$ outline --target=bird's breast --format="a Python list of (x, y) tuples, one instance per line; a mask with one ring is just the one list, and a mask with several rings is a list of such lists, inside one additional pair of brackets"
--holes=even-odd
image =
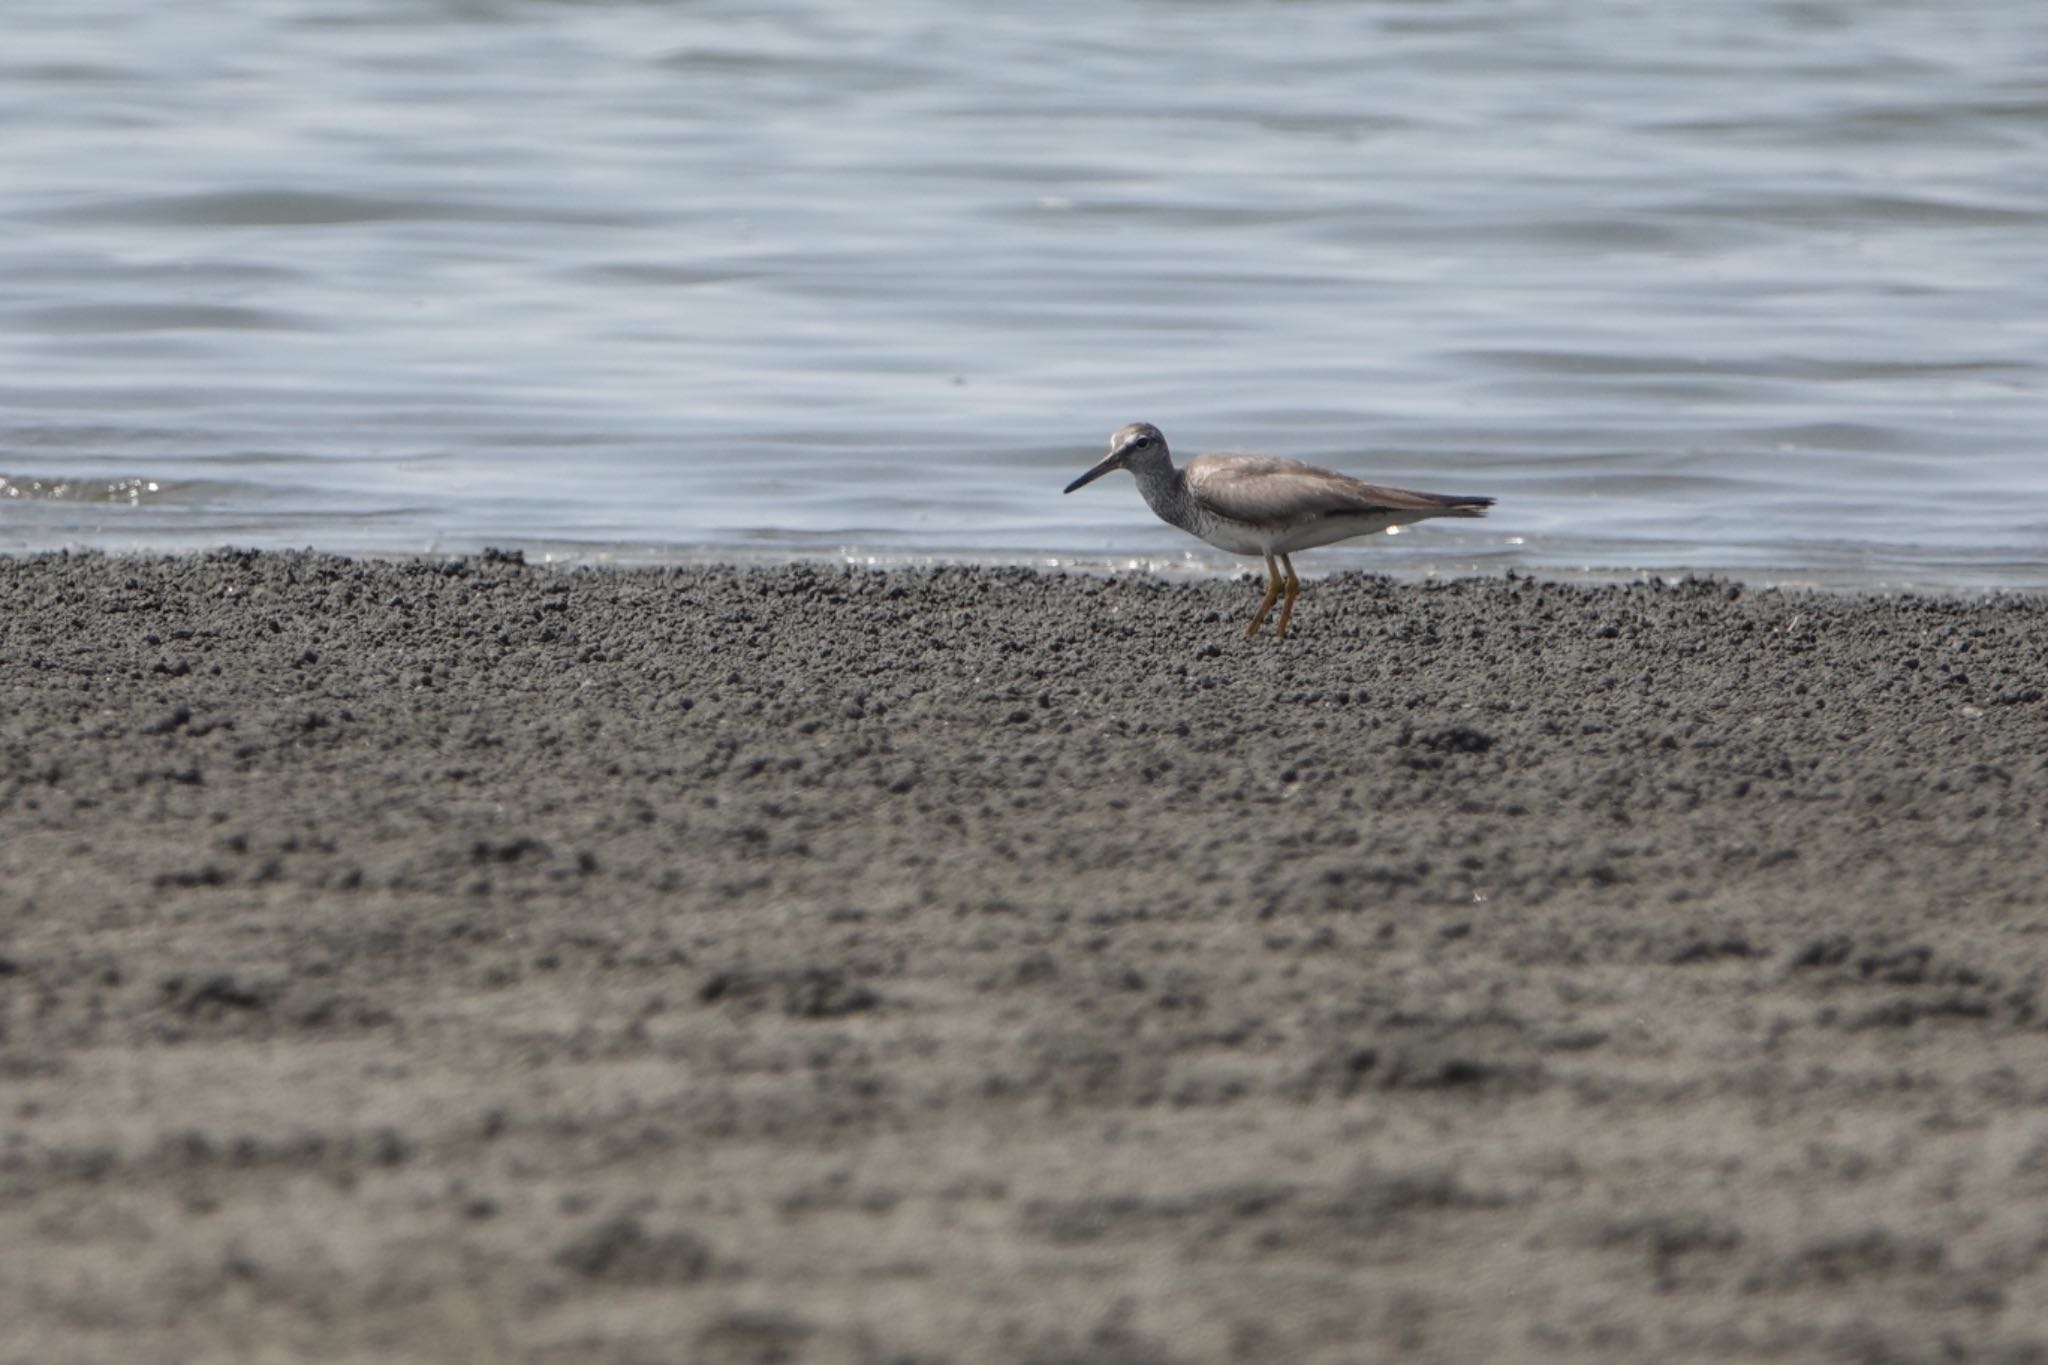
[(1270, 530), (1223, 518), (1205, 517), (1199, 519), (1196, 525), (1187, 528), (1204, 541), (1226, 552), (1243, 555), (1262, 555), (1276, 549)]

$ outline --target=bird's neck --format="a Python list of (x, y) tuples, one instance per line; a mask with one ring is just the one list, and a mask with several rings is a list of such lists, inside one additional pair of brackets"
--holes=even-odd
[(1154, 513), (1168, 523), (1185, 530), (1193, 530), (1194, 509), (1183, 472), (1170, 463), (1163, 461), (1158, 465), (1132, 470), (1141, 494)]

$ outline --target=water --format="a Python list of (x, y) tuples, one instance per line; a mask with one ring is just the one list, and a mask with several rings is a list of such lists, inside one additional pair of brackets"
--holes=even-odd
[(927, 0), (646, 3), (521, 0), (290, 0), (212, 8), (110, 0), (16, 0), (0, 58), (0, 549), (303, 546), (376, 553), (507, 547), (589, 561), (782, 557), (1241, 566), (1154, 521), (1124, 478), (1059, 496), (1124, 421), (1156, 421), (1180, 449), (1268, 449), (1423, 488), (1498, 495), (1493, 517), (1315, 553), (1307, 564), (1417, 572), (1706, 572), (1845, 587), (2048, 587), (2048, 77), (2048, 8), (2035, 1), (1733, 0), (1689, 6), (1580, 0), (1049, 3), (988, 14)]

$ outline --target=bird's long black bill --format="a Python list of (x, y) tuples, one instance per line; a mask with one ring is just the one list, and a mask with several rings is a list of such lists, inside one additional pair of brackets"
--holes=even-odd
[(1105, 459), (1066, 486), (1062, 493), (1069, 494), (1101, 477), (1116, 467), (1113, 456)]

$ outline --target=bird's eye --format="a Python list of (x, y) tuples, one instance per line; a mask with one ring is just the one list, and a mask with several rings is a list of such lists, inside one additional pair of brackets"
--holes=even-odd
[(1151, 444), (1151, 439), (1149, 436), (1141, 435), (1132, 440), (1129, 444), (1133, 448), (1141, 448)]

